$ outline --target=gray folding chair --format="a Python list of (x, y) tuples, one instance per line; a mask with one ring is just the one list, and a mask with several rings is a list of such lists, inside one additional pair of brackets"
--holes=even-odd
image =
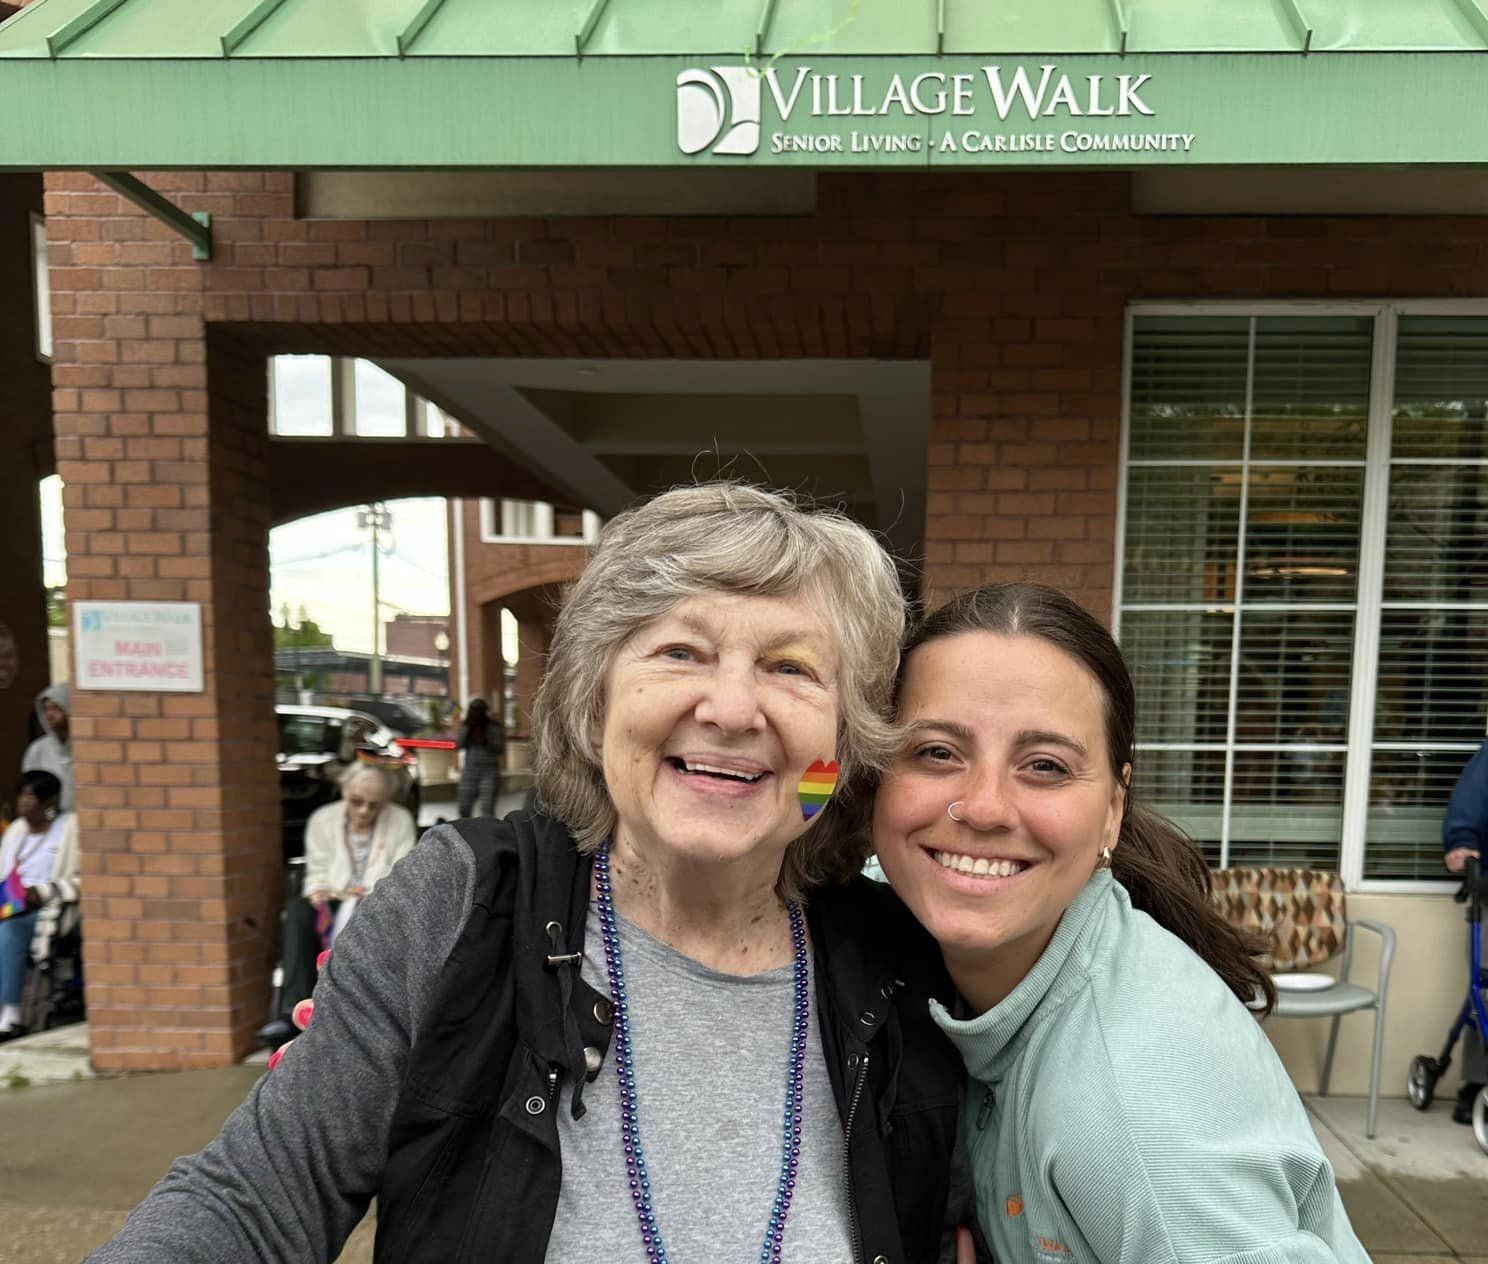
[[(1393, 928), (1374, 920), (1347, 918), (1343, 883), (1338, 873), (1304, 869), (1239, 868), (1214, 872), (1215, 900), (1232, 924), (1273, 937), (1273, 948), (1264, 963), (1274, 978), (1314, 969), (1342, 953), (1336, 982), (1317, 990), (1295, 991), (1280, 987), (1272, 1018), (1332, 1018), (1319, 1085), (1319, 1095), (1327, 1096), (1342, 1016), (1359, 1011), (1374, 1010), (1366, 1137), (1375, 1136), (1382, 1046), (1389, 980), (1397, 940)], [(1377, 975), (1373, 990), (1351, 980), (1354, 934), (1361, 929), (1380, 936), (1381, 948)]]

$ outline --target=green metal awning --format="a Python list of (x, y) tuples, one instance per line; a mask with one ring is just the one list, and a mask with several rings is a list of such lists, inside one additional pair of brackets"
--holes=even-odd
[(1443, 163), (1488, 162), (1488, 131), (1475, 122), (1488, 66), (1488, 13), (1478, 0), (957, 0), (37, 0), (0, 26), (0, 96), (10, 108), (0, 142), (0, 168), (539, 168), (713, 166), (851, 167)]

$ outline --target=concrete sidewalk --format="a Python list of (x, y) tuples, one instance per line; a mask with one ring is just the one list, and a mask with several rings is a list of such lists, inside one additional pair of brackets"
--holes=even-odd
[[(107, 1239), (175, 1157), (204, 1145), (263, 1070), (261, 1066), (109, 1079), (72, 1078), (87, 1055), (83, 1028), (75, 1027), (12, 1043), (0, 1050), (17, 1074), (30, 1082), (51, 1074), (55, 1081), (0, 1091), (0, 1224), (0, 1264), (76, 1264), (88, 1250)], [(1488, 1161), (1466, 1129), (1449, 1122), (1450, 1095), (1424, 1115), (1401, 1099), (1381, 1103), (1378, 1136), (1371, 1142), (1363, 1138), (1364, 1100), (1357, 1098), (1308, 1099), (1315, 1129), (1338, 1174), (1341, 1191), (1359, 1235), (1377, 1264), (1488, 1264)], [(353, 1236), (341, 1258), (342, 1264), (371, 1264), (372, 1226), (369, 1218)]]

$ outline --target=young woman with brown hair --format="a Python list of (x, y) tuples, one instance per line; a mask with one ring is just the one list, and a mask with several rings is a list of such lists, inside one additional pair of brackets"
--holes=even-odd
[(981, 1224), (1001, 1264), (1139, 1261), (1145, 1264), (1322, 1264), (1365, 1262), (1297, 1093), (1246, 1004), (1269, 1006), (1275, 996), (1249, 939), (1226, 924), (1210, 905), (1207, 868), (1177, 829), (1131, 800), (1136, 700), (1120, 651), (1102, 625), (1056, 589), (1013, 583), (969, 592), (928, 617), (909, 640), (898, 685), (897, 708), (908, 737), (878, 786), (872, 832), (880, 864), (900, 896), (937, 940), (962, 1004), (956, 1016), (932, 1001), (932, 1013), (963, 1056), (977, 1107), (970, 1135)]

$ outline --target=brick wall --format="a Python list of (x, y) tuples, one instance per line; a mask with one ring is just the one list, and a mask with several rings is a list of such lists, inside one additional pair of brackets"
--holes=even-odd
[[(531, 664), (544, 656), (561, 586), (577, 578), (589, 551), (576, 545), (532, 545), (489, 543), (482, 540), (479, 501), (464, 501), (458, 519), (452, 513), (451, 530), (462, 531), (466, 574), (467, 630), (471, 696), (497, 697), (503, 682), (499, 614), (502, 605), (511, 607), (519, 622), (519, 664), (517, 691), (521, 726), (525, 729), (535, 689)], [(458, 626), (452, 613), (450, 632), (451, 692), (457, 690)], [(451, 609), (456, 610), (456, 594), (451, 590)], [(452, 564), (451, 583), (457, 582)], [(462, 707), (470, 699), (457, 699)]]
[[(102, 1065), (173, 1064), (240, 1052), (263, 975), (262, 920), (233, 893), (275, 854), (267, 701), (271, 693), (261, 516), (262, 356), (281, 351), (403, 355), (929, 358), (933, 396), (926, 580), (930, 600), (985, 579), (1030, 575), (1058, 581), (1103, 616), (1111, 603), (1124, 305), (1132, 299), (1482, 295), (1488, 291), (1488, 220), (1477, 218), (1137, 218), (1128, 212), (1128, 179), (1120, 173), (822, 175), (817, 214), (790, 218), (606, 218), (351, 222), (294, 220), (290, 175), (246, 173), (150, 175), (149, 181), (188, 210), (212, 211), (217, 254), (209, 265), (192, 264), (187, 247), (79, 174), (47, 177), (60, 346), (53, 378), (76, 596), (212, 595), (222, 602), (209, 626), (209, 692), (191, 700), (88, 694), (80, 709), (79, 756), (96, 1040)], [(471, 611), (472, 668), (491, 658)], [(231, 753), (199, 739), (232, 734)]]

